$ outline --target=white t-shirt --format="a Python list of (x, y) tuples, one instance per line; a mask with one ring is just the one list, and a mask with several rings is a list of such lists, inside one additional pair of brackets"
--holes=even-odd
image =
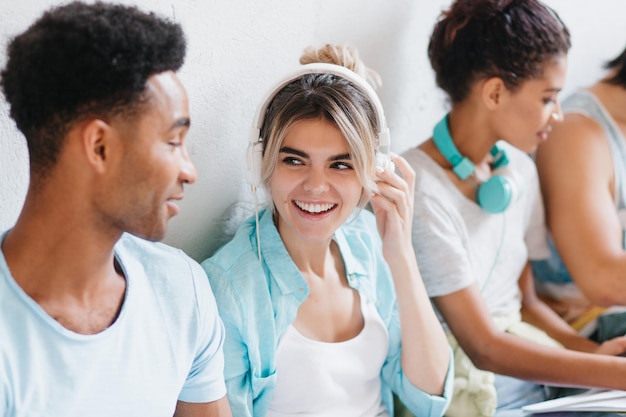
[(13, 279), (3, 256), (0, 251), (0, 415), (4, 417), (103, 417), (172, 416), (178, 399), (189, 402), (210, 402), (225, 396), (222, 344), (224, 332), (207, 278), (200, 266), (178, 250), (159, 244), (147, 242), (125, 234), (115, 246), (115, 255), (124, 271), (127, 284), (125, 298), (118, 318), (110, 327), (95, 335), (78, 334), (63, 327), (30, 298)]
[(543, 208), (535, 165), (529, 156), (505, 143), (499, 143), (509, 158), (509, 166), (523, 181), (522, 194), (504, 213), (492, 214), (479, 207), (476, 202), (467, 198), (454, 184), (443, 169), (418, 148), (412, 148), (403, 154), (416, 172), (416, 186), (413, 231), (413, 242), (421, 274), (430, 297), (443, 296), (465, 288), (476, 282), (491, 315), (509, 314), (521, 310), (518, 280), (523, 269), (529, 259), (543, 259), (549, 255), (546, 239)]
[(361, 299), (361, 308), (364, 320), (364, 327), (358, 335), (347, 341), (335, 343), (328, 343), (310, 339), (302, 335), (293, 325), (289, 326), (279, 343), (276, 355), (276, 369), (277, 381), (266, 417), (308, 416), (323, 417), (389, 417), (388, 413), (382, 401), (381, 392), (381, 369), (388, 352), (389, 338), (386, 328), (372, 301)]

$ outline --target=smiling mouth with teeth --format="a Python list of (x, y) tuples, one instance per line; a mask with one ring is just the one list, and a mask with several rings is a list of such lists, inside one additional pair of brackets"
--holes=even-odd
[(298, 201), (294, 201), (294, 204), (301, 210), (311, 214), (318, 214), (327, 212), (331, 210), (336, 207), (336, 204), (328, 203), (307, 203)]

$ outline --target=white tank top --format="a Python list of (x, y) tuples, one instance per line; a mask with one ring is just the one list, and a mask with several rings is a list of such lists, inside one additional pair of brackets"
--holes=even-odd
[(364, 326), (360, 333), (350, 340), (334, 343), (322, 342), (304, 337), (293, 325), (289, 326), (279, 343), (276, 355), (276, 369), (277, 381), (267, 413), (267, 417), (304, 416), (329, 417), (388, 417), (389, 415), (381, 399), (381, 369), (388, 352), (388, 332), (373, 303), (365, 300), (361, 297), (361, 309), (364, 319)]

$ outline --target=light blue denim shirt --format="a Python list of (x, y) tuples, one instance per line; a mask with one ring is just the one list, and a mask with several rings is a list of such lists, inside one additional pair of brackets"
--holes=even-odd
[[(295, 319), (300, 304), (308, 297), (309, 287), (290, 257), (273, 222), (271, 210), (265, 209), (260, 214), (259, 224), (262, 262), (258, 260), (255, 221), (253, 217), (243, 223), (233, 238), (213, 256), (201, 263), (210, 280), (226, 331), (226, 337), (224, 346), (227, 392), (234, 416), (241, 417), (249, 416), (262, 417), (266, 414), (276, 382), (276, 348), (286, 329)], [(383, 402), (393, 416), (392, 389), (409, 409), (417, 416), (442, 416), (452, 395), (453, 367), (451, 359), (443, 397), (432, 396), (415, 387), (404, 375), (401, 365), (401, 333), (394, 288), (390, 271), (382, 255), (382, 246), (373, 215), (365, 210), (337, 230), (334, 236), (343, 258), (349, 285), (359, 291), (362, 302), (374, 302), (389, 334), (389, 350), (381, 371)]]

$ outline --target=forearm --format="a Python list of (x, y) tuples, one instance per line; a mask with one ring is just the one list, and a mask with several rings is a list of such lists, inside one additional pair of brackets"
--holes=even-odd
[(479, 368), (501, 374), (545, 384), (560, 385), (591, 388), (591, 387), (626, 390), (626, 358), (620, 357), (578, 352), (564, 349), (545, 347), (509, 334), (501, 333), (496, 341), (489, 343), (490, 348)]
[[(614, 356), (579, 352), (567, 349), (547, 347), (511, 334), (498, 330), (484, 305), (476, 284), (447, 295), (434, 298), (435, 302), (462, 348), (477, 368), (508, 376), (547, 384), (618, 389), (626, 389), (626, 358)], [(527, 274), (522, 277), (522, 287), (530, 291), (532, 282)]]
[(548, 306), (537, 298), (531, 302), (524, 302), (522, 305), (522, 317), (524, 321), (544, 331), (551, 337), (569, 349), (585, 352), (595, 352), (600, 345), (580, 335)]
[(404, 374), (416, 387), (430, 394), (441, 395), (443, 391), (446, 374), (450, 365), (448, 343), (442, 328), (434, 312), (420, 276), (416, 261), (412, 253), (408, 253), (404, 256), (399, 256), (390, 263), (397, 299), (401, 330), (402, 348), (401, 362)]
[(537, 296), (534, 286), (534, 280), (529, 261), (519, 277), (519, 283), (522, 299), (521, 312), (523, 320), (546, 332), (549, 336), (556, 340), (569, 349), (585, 352), (594, 352), (598, 349), (599, 345), (592, 341), (581, 336), (567, 323)]

